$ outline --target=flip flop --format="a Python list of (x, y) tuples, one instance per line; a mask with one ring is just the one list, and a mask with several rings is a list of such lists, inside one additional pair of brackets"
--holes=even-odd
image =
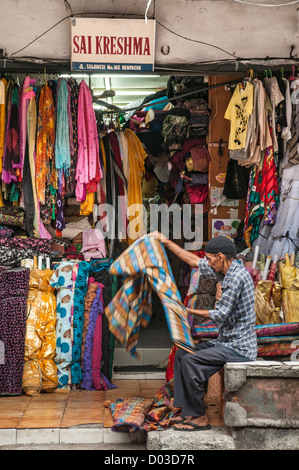
[(181, 416), (177, 416), (175, 417), (170, 419), (170, 424), (178, 424), (184, 422), (185, 418)]
[(179, 431), (188, 431), (186, 432), (195, 431), (207, 430), (211, 429), (211, 426), (209, 424), (206, 426), (200, 426), (193, 422), (187, 422), (187, 421), (182, 424), (187, 425), (188, 425), (192, 427), (191, 429), (187, 429), (176, 427), (174, 427), (174, 430)]

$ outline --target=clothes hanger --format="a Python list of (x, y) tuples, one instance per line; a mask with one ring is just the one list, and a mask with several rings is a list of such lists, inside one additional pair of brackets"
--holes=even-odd
[(283, 66), (280, 70), (282, 80), (284, 77), (284, 70)]
[(289, 77), (289, 81), (292, 81), (296, 79), (295, 74), (295, 67), (293, 66), (291, 67), (292, 73), (293, 74)]

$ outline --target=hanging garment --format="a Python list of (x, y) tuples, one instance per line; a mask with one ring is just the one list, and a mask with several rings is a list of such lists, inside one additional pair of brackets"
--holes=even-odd
[(60, 79), (58, 86), (56, 108), (56, 127), (55, 150), (55, 158), (56, 168), (59, 170), (68, 170), (70, 166), (70, 139), (69, 124), (68, 113), (69, 91), (69, 87), (64, 79)]
[(228, 148), (234, 150), (244, 149), (246, 145), (246, 136), (247, 134), (249, 117), (253, 111), (253, 104), (254, 86), (248, 81), (246, 81), (246, 85), (244, 89), (241, 83), (237, 85), (225, 113), (224, 118), (230, 120), (230, 131)]
[(21, 170), (20, 180), (22, 180), (22, 175), (25, 156), (26, 145), (27, 141), (27, 115), (29, 100), (35, 96), (34, 86), (36, 82), (36, 79), (31, 79), (28, 75), (24, 81), (22, 86), (22, 90), (20, 104), (19, 108), (20, 128), (20, 161), (19, 165), (14, 165)]
[(290, 139), (287, 144), (287, 165), (288, 167), (299, 164), (299, 137), (297, 133), (296, 126), (296, 120), (299, 119), (297, 116), (297, 111), (298, 105), (294, 104), (292, 104), (292, 115), (291, 124), (290, 135)]
[(62, 261), (58, 266), (51, 278), (50, 281), (51, 286), (57, 290), (57, 294), (56, 298), (57, 304), (56, 343), (56, 347), (55, 364), (57, 365), (58, 383), (58, 388), (65, 388), (71, 385), (72, 344), (72, 332), (74, 297), (74, 291), (78, 268), (78, 263), (71, 261)]
[[(146, 232), (143, 220), (144, 215), (142, 209), (143, 200), (142, 199), (142, 181), (145, 171), (144, 163), (147, 156), (138, 137), (130, 130), (126, 129), (124, 133), (128, 143), (128, 148), (129, 166), (130, 170), (128, 182), (128, 207), (129, 211), (128, 222), (128, 243), (132, 243), (138, 236), (142, 236)], [(134, 207), (139, 207), (140, 212), (137, 217)]]
[(263, 83), (267, 93), (270, 99), (272, 108), (271, 121), (270, 126), (272, 130), (273, 148), (275, 153), (278, 152), (278, 140), (276, 124), (276, 110), (278, 105), (284, 101), (284, 97), (280, 90), (276, 76), (270, 78), (265, 78)]
[(187, 311), (181, 301), (180, 294), (174, 281), (173, 275), (163, 246), (158, 240), (147, 236), (135, 241), (133, 245), (126, 250), (122, 254), (111, 266), (109, 273), (123, 277), (123, 285), (111, 302), (105, 309), (105, 313), (109, 321), (110, 330), (132, 355), (136, 357), (136, 348), (138, 340), (140, 326), (146, 327), (151, 319), (151, 295), (153, 290), (157, 293), (163, 305), (171, 339), (179, 347), (192, 351), (193, 343), (187, 318)]
[(102, 177), (102, 173), (99, 161), (99, 144), (97, 132), (97, 128), (94, 110), (92, 104), (92, 97), (91, 92), (84, 80), (82, 80), (79, 87), (78, 108), (78, 121), (77, 125), (78, 139), (78, 154), (76, 172), (76, 196), (78, 201), (84, 201), (86, 192), (96, 192), (99, 183)]
[(36, 189), (38, 198), (41, 204), (45, 204), (46, 185), (49, 185), (50, 175), (51, 173), (50, 168), (51, 161), (53, 160), (55, 147), (55, 113), (53, 96), (50, 88), (47, 84), (42, 87), (39, 98), (38, 121), (36, 144), (36, 171), (35, 175), (36, 181)]
[[(280, 186), (280, 204), (277, 211), (276, 222), (273, 227), (269, 237), (267, 246), (268, 252), (273, 258), (276, 254), (279, 258), (285, 254), (283, 250), (285, 249), (285, 245), (294, 221), (299, 199), (299, 165), (295, 165), (284, 169)], [(294, 251), (295, 247), (292, 243), (289, 246), (290, 250), (290, 254)]]
[(78, 104), (79, 90), (79, 86), (75, 78), (71, 77), (68, 81), (68, 84), (70, 88), (70, 110), (72, 122), (72, 128), (73, 132), (72, 137), (71, 160), (71, 165), (68, 173), (65, 179), (65, 193), (66, 197), (70, 197), (75, 195), (76, 179), (75, 180), (77, 162), (78, 154)]
[(6, 123), (6, 89), (7, 83), (6, 79), (2, 78), (0, 81), (0, 175), (2, 171), (3, 156), (4, 154), (5, 137)]
[(15, 167), (19, 166), (20, 162), (20, 144), (19, 140), (20, 136), (19, 121), (19, 94), (20, 92), (19, 87), (16, 83), (13, 87), (11, 95), (11, 101), (7, 125), (5, 144), (4, 154), (3, 158), (2, 177), (2, 181), (7, 184), (11, 183), (13, 181), (17, 181), (17, 176)]
[(53, 392), (56, 388), (58, 384), (57, 371), (57, 367), (54, 362), (56, 347), (56, 337), (55, 333), (56, 317), (56, 296), (54, 293), (54, 288), (50, 286), (49, 281), (54, 272), (49, 269), (42, 270), (38, 269), (30, 269), (29, 290), (27, 302), (27, 314), (25, 344), (23, 378), (22, 382), (23, 392), (27, 395), (33, 396), (37, 395), (41, 392)]
[(0, 336), (1, 354), (0, 369), (0, 395), (22, 395), (22, 381), (24, 362), (24, 353), (26, 326), (27, 300), (29, 288), (29, 279), (30, 271), (28, 268), (6, 269), (0, 266)]

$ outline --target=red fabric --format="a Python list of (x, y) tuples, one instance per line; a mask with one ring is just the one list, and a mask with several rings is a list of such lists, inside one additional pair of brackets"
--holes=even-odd
[(166, 371), (166, 381), (169, 382), (174, 376), (174, 365), (175, 355), (177, 350), (177, 346), (175, 345), (173, 345), (169, 355), (167, 368)]

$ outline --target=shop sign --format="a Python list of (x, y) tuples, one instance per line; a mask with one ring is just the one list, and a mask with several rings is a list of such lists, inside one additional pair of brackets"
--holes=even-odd
[(141, 72), (154, 70), (155, 36), (155, 20), (135, 19), (76, 18), (71, 21), (71, 71), (110, 72), (129, 72), (136, 71)]

